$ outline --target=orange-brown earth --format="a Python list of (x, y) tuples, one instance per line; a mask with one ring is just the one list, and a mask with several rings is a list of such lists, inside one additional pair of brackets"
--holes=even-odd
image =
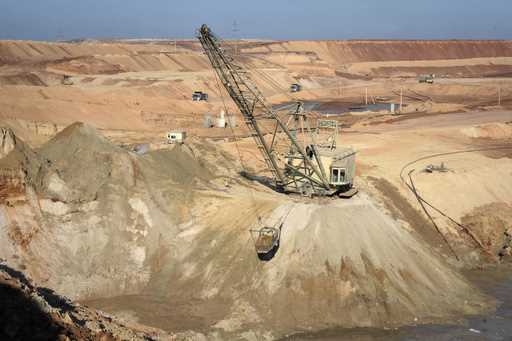
[[(49, 135), (75, 121), (86, 121), (101, 129), (110, 130), (106, 135), (116, 135), (115, 130), (162, 133), (169, 129), (185, 128), (189, 133), (204, 136), (226, 136), (232, 134), (222, 129), (203, 129), (203, 119), (206, 112), (216, 117), (225, 104), (230, 112), (237, 112), (225, 92), (220, 92), (209, 63), (196, 41), (177, 41), (176, 46), (170, 41), (131, 42), (123, 41), (87, 41), (71, 43), (56, 43), (25, 41), (0, 41), (0, 116), (15, 128), (25, 127), (39, 135)], [(387, 100), (398, 102), (401, 88), (409, 111), (459, 111), (467, 108), (498, 105), (498, 88), (501, 88), (502, 105), (510, 105), (511, 83), (507, 77), (512, 70), (512, 42), (508, 41), (237, 41), (238, 60), (252, 71), (253, 78), (272, 104), (296, 100), (362, 102), (367, 87), (370, 101), (383, 97)], [(434, 86), (416, 84), (416, 76), (422, 73), (434, 73), (439, 77)], [(191, 93), (196, 90), (207, 91), (210, 96), (209, 102), (191, 102)], [(303, 92), (290, 95), (287, 89), (293, 81), (303, 84)], [(64, 85), (64, 76), (70, 77), (68, 85)], [(244, 131), (239, 118), (239, 133)]]

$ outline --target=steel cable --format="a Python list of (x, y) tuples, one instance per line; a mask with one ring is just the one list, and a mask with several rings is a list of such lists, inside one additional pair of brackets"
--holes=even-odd
[(458, 151), (440, 153), (424, 156), (410, 162), (403, 166), (400, 172), (400, 178), (403, 184), (414, 194), (420, 205), (436, 229), (441, 235), (450, 249), (454, 254), (457, 260), (459, 259), (446, 237), (440, 231), (432, 216), (429, 214), (424, 205), (428, 206), (455, 224), (470, 236), (470, 237), (478, 247), (482, 249), (486, 254), (496, 260), (496, 258), (482, 243), (467, 226), (463, 225), (435, 206), (424, 199), (418, 192), (413, 182), (411, 174), (416, 170), (412, 169), (408, 174), (411, 183), (409, 184), (404, 178), (403, 174), (405, 169), (420, 161), (426, 160), (431, 158), (452, 155), (475, 152), (497, 150), (503, 150), (512, 149), (512, 145), (507, 145), (505, 146), (489, 147)]

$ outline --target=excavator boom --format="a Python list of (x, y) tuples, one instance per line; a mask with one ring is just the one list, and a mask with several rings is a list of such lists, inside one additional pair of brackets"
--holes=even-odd
[[(324, 192), (332, 189), (327, 178), (325, 171), (316, 152), (314, 145), (310, 145), (307, 152), (305, 145), (300, 145), (295, 136), (296, 130), (292, 133), (284, 122), (266, 101), (263, 95), (252, 81), (248, 72), (234, 60), (232, 56), (224, 49), (220, 40), (210, 29), (207, 25), (202, 25), (198, 34), (198, 38), (209, 60), (222, 84), (239, 109), (249, 130), (257, 145), (274, 180), (276, 187), (283, 189), (302, 186), (306, 183), (313, 188)], [(288, 142), (289, 150), (293, 151), (294, 155), (288, 154), (288, 162), (283, 162), (279, 159), (275, 143), (278, 135), (284, 137)], [(273, 122), (273, 135), (271, 141), (267, 140), (259, 120), (269, 120)]]

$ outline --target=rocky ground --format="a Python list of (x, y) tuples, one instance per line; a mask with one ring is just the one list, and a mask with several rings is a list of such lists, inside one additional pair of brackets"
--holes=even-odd
[(2, 305), (0, 316), (2, 323), (0, 327), (0, 337), (4, 340), (128, 340), (137, 340), (176, 339), (176, 337), (159, 330), (144, 326), (126, 322), (106, 313), (90, 309), (73, 302), (68, 298), (59, 295), (50, 289), (36, 286), (22, 272), (15, 270), (2, 262), (0, 266), (0, 298)]

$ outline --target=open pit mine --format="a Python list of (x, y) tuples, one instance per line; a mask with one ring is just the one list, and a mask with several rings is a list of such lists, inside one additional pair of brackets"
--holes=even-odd
[(512, 41), (224, 41), (204, 24), (194, 40), (168, 41), (160, 40), (45, 42), (0, 40), (0, 339), (84, 340), (287, 340), (449, 339), (504, 340), (512, 334), (511, 258), (512, 247)]

